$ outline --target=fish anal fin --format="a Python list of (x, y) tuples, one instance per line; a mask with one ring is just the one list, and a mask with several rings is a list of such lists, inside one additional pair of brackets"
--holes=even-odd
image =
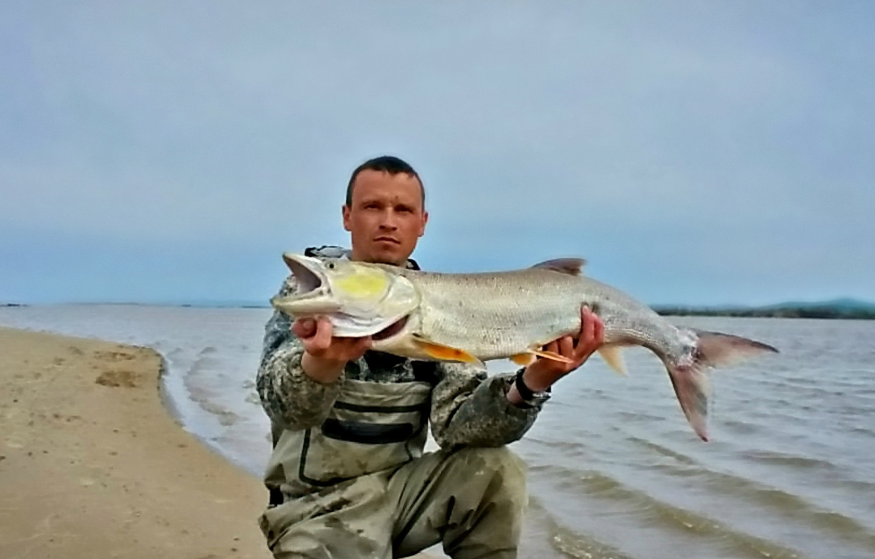
[(586, 262), (584, 259), (576, 258), (559, 258), (545, 261), (534, 265), (531, 268), (546, 269), (574, 276), (583, 275), (583, 268)]
[(467, 351), (435, 342), (421, 337), (414, 337), (415, 342), (424, 353), (433, 359), (441, 361), (455, 361), (460, 362), (482, 364), (481, 360)]
[(527, 366), (533, 363), (536, 359), (536, 355), (527, 351), (526, 353), (517, 354), (510, 357), (510, 360), (516, 364), (522, 366)]
[(621, 346), (617, 345), (604, 345), (598, 349), (598, 352), (601, 357), (610, 368), (621, 376), (626, 376), (627, 372), (621, 350)]
[(538, 349), (533, 349), (529, 352), (536, 356), (547, 359), (564, 363), (573, 363), (572, 359), (565, 357), (557, 353), (550, 351)]

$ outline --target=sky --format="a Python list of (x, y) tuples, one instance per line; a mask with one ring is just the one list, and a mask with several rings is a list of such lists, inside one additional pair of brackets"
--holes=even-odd
[(323, 244), (349, 245), (340, 212), (349, 173), (366, 158), (390, 153), (406, 160), (421, 174), (428, 194), (429, 226), (413, 257), (427, 270), (454, 272), (514, 269), (559, 256), (587, 258), (586, 273), (649, 304), (757, 304), (850, 296), (875, 302), (875, 5), (868, 1), (820, 2), (367, 2), (36, 2), (0, 1), (0, 303), (268, 301), (287, 274), (280, 253)]

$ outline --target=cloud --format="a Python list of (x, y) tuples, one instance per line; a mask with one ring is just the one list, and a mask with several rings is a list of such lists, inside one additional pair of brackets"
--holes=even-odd
[[(511, 266), (562, 254), (582, 254), (611, 279), (652, 300), (781, 298), (780, 285), (791, 285), (796, 296), (846, 294), (875, 298), (875, 266), (863, 240), (875, 238), (872, 149), (874, 113), (871, 10), (849, 5), (822, 12), (814, 3), (785, 8), (755, 4), (562, 4), (361, 5), (354, 3), (267, 3), (256, 7), (180, 2), (7, 5), (0, 9), (0, 71), (11, 77), (0, 85), (0, 255), (21, 249), (22, 237), (64, 237), (67, 251), (83, 250), (101, 238), (149, 251), (158, 262), (164, 246), (178, 253), (227, 246), (240, 253), (259, 254), (346, 239), (339, 227), (339, 208), (349, 172), (366, 157), (390, 152), (408, 159), (425, 178), (433, 222), (419, 252), (436, 266), (452, 269)], [(174, 256), (175, 290), (193, 293), (214, 270), (209, 259), (194, 266)], [(69, 270), (79, 281), (63, 290), (70, 298), (97, 273), (93, 267)], [(16, 275), (47, 273), (33, 265)], [(266, 267), (250, 270), (253, 275), (275, 272)]]

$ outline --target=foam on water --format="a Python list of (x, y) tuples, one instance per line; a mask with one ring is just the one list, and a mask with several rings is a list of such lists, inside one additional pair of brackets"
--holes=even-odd
[[(532, 504), (526, 526), (524, 555), (542, 557), (634, 558), (689, 557), (819, 557), (858, 558), (875, 556), (875, 433), (872, 418), (875, 407), (875, 322), (699, 318), (678, 320), (693, 327), (748, 336), (778, 346), (783, 352), (732, 370), (715, 372), (711, 420), (712, 444), (699, 441), (683, 418), (662, 364), (646, 350), (632, 349), (626, 355), (630, 378), (617, 378), (597, 359), (555, 386), (553, 398), (526, 438), (511, 447), (528, 462)], [(241, 467), (260, 477), (270, 450), (268, 421), (260, 407), (254, 383), (268, 309), (210, 309), (108, 305), (0, 308), (0, 324), (149, 346), (162, 353), (168, 366), (163, 386), (183, 426)], [(516, 369), (511, 363), (490, 363), (490, 371)]]

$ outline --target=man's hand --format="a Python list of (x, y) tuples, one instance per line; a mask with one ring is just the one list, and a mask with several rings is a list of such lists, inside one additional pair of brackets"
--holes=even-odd
[(331, 383), (339, 377), (348, 361), (359, 359), (370, 347), (372, 342), (370, 337), (358, 338), (346, 338), (332, 337), (333, 330), (330, 322), (327, 318), (321, 317), (317, 319), (297, 319), (292, 326), (292, 331), (301, 341), (305, 350), (302, 360), (302, 367), (305, 373), (315, 381), (325, 384)]
[[(554, 352), (572, 360), (571, 364), (548, 359), (540, 358), (526, 368), (523, 374), (523, 383), (534, 392), (544, 391), (564, 376), (580, 367), (591, 355), (604, 344), (604, 325), (600, 318), (590, 311), (585, 305), (581, 310), (581, 328), (575, 345), (575, 338), (571, 336), (565, 336), (556, 340), (545, 346), (545, 350)], [(519, 404), (523, 402), (515, 386), (511, 386), (507, 396), (512, 403)]]

